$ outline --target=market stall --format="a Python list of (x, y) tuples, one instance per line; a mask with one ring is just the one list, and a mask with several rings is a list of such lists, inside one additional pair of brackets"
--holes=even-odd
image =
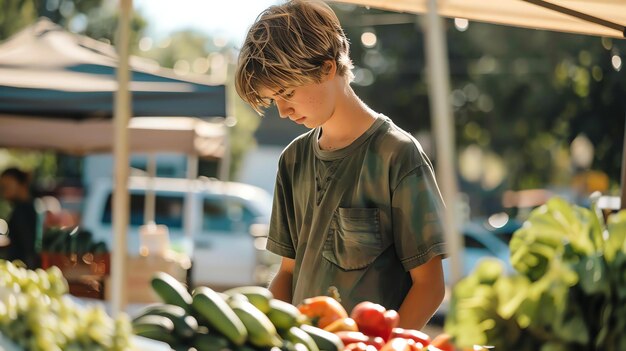
[[(152, 62), (128, 56), (128, 50), (119, 58), (113, 46), (82, 36), (70, 33), (45, 18), (23, 30), (0, 45), (0, 114), (4, 119), (0, 123), (0, 129), (10, 133), (7, 122), (15, 123), (16, 119), (23, 119), (26, 124), (53, 120), (66, 122), (70, 129), (77, 131), (83, 128), (95, 128), (86, 125), (107, 120), (110, 131), (108, 145), (114, 151), (116, 160), (114, 181), (116, 185), (114, 225), (117, 246), (112, 251), (113, 303), (117, 312), (123, 308), (123, 291), (126, 249), (125, 242), (127, 207), (121, 209), (119, 204), (128, 202), (126, 191), (128, 174), (128, 144), (114, 136), (121, 133), (127, 136), (130, 131), (128, 127), (131, 116), (187, 116), (203, 118), (215, 116), (226, 116), (225, 89), (223, 85), (216, 85), (204, 76), (186, 76), (184, 80), (170, 70), (162, 68)], [(54, 143), (54, 136), (44, 133), (37, 139), (28, 139), (38, 148)], [(124, 95), (125, 110), (116, 105), (115, 95)], [(122, 123), (114, 123), (112, 117), (124, 110), (124, 116)], [(118, 66), (124, 74), (126, 81), (119, 83), (117, 78)], [(191, 167), (188, 177), (195, 177), (195, 167)], [(125, 26), (125, 14), (123, 10), (120, 25)], [(220, 155), (224, 152), (218, 147), (212, 151)], [(191, 155), (190, 165), (194, 165), (193, 159), (197, 155)], [(120, 43), (127, 42), (121, 34)], [(72, 151), (82, 152), (79, 146)], [(167, 145), (162, 140), (158, 145)]]
[[(188, 168), (194, 169), (199, 157), (222, 160), (225, 153), (225, 127), (221, 118), (216, 118), (211, 121), (188, 117), (134, 117), (129, 124), (129, 129), (132, 140), (130, 150), (134, 153), (147, 153), (151, 159), (158, 152), (174, 152), (188, 155)], [(102, 152), (112, 152), (112, 124), (110, 120), (96, 120), (80, 121), (38, 118), (8, 117), (0, 115), (0, 147), (5, 147), (41, 150), (52, 150), (74, 155), (84, 155)], [(70, 284), (70, 292), (76, 295), (93, 297), (102, 299), (110, 296), (109, 276), (111, 263), (107, 248), (90, 251), (85, 248), (89, 243), (81, 243), (81, 252), (69, 251), (71, 247), (78, 247), (69, 240), (49, 238), (55, 233), (46, 233), (43, 247), (42, 260), (44, 268), (53, 265), (61, 267)], [(185, 256), (137, 258), (138, 252), (128, 258), (128, 267), (133, 267), (127, 281), (134, 282), (129, 301), (133, 302), (144, 301), (150, 297), (148, 280), (150, 275), (159, 270), (169, 271), (184, 282), (187, 278), (187, 270), (189, 269), (191, 252), (187, 252)], [(154, 222), (155, 204), (155, 193), (149, 189), (146, 193), (144, 223)], [(183, 225), (186, 231), (186, 240), (191, 240), (195, 212), (185, 210), (183, 218)], [(88, 253), (93, 259), (90, 264), (81, 264), (80, 258)], [(73, 236), (79, 238), (86, 234), (90, 228), (83, 228)], [(154, 172), (147, 178), (147, 184), (151, 186), (154, 176)], [(58, 232), (57, 236), (72, 233), (71, 227), (66, 233)], [(146, 279), (136, 279), (142, 274), (146, 275)], [(190, 177), (195, 178), (198, 176), (190, 173)], [(69, 259), (72, 254), (77, 259)]]
[[(114, 95), (118, 86), (115, 73), (118, 63), (114, 47), (94, 39), (69, 32), (44, 17), (37, 22), (24, 29), (0, 44), (0, 114), (21, 117), (33, 116), (49, 119), (54, 118), (81, 121), (94, 119), (111, 120), (114, 113)], [(181, 116), (200, 117), (225, 116), (225, 86), (215, 83), (205, 76), (194, 75), (178, 76), (172, 70), (160, 67), (156, 62), (133, 56), (130, 60), (130, 91), (132, 95), (132, 117), (143, 116)]]

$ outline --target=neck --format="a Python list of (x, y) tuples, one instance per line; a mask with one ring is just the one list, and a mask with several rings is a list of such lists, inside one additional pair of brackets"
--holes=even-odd
[(376, 113), (360, 100), (349, 85), (346, 83), (343, 89), (341, 98), (337, 100), (336, 108), (331, 118), (322, 125), (322, 136), (320, 140), (320, 147), (325, 148), (332, 149), (346, 146), (365, 132), (372, 124), (376, 117)]

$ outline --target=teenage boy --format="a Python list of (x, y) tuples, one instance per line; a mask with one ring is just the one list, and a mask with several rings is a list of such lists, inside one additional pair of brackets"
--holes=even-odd
[(400, 312), (400, 326), (421, 329), (441, 303), (445, 291), (441, 262), (445, 254), (441, 216), (444, 207), (430, 162), (417, 141), (386, 117), (374, 111), (358, 98), (350, 85), (353, 78), (348, 41), (336, 15), (327, 4), (316, 1), (294, 0), (281, 5), (272, 6), (261, 13), (250, 29), (240, 52), (236, 80), (237, 93), (258, 112), (272, 104), (276, 105), (281, 117), (310, 128), (309, 132), (297, 138), (282, 153), (279, 163), (267, 249), (283, 257), (279, 271), (269, 286), (276, 297), (297, 304), (308, 297), (326, 294), (330, 286), (337, 286), (344, 306), (349, 311), (360, 301), (372, 301)]

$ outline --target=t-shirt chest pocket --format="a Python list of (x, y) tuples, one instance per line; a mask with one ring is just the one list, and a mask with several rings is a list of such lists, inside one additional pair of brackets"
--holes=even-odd
[(383, 246), (380, 230), (380, 216), (378, 208), (339, 208), (334, 214), (323, 252), (323, 257), (341, 268), (345, 270), (356, 270), (365, 268), (371, 264), (382, 252)]

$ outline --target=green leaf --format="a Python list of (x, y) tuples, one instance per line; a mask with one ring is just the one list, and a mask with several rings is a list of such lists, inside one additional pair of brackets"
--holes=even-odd
[(456, 285), (452, 294), (451, 311), (446, 321), (446, 329), (463, 348), (476, 344), (493, 345), (502, 350), (581, 351), (593, 350), (614, 351), (626, 351), (626, 211), (610, 216), (605, 227), (602, 219), (592, 206), (591, 210), (571, 205), (561, 199), (553, 199), (533, 212), (522, 228), (515, 233), (510, 243), (511, 262), (517, 273), (511, 276), (501, 276), (503, 267), (492, 261), (479, 266), (474, 273)]
[(548, 342), (542, 345), (540, 351), (570, 351), (572, 350), (568, 349), (568, 345), (565, 344), (561, 342), (554, 341), (552, 342)]
[(608, 229), (607, 238), (605, 244), (606, 248), (605, 253), (606, 258), (609, 262), (613, 260), (618, 251), (626, 252), (626, 210), (622, 210), (615, 214), (610, 215), (607, 220), (607, 231)]
[(581, 258), (581, 259), (575, 266), (576, 271), (578, 272), (580, 285), (584, 292), (588, 295), (600, 294), (610, 296), (611, 289), (609, 277), (607, 273), (607, 268), (603, 257), (598, 254), (594, 254), (594, 255)]
[(494, 285), (494, 289), (498, 297), (498, 301), (501, 302), (497, 308), (498, 315), (505, 319), (511, 319), (518, 311), (520, 307), (528, 298), (527, 291), (530, 282), (525, 276), (516, 276), (511, 278), (505, 277), (498, 280)]

